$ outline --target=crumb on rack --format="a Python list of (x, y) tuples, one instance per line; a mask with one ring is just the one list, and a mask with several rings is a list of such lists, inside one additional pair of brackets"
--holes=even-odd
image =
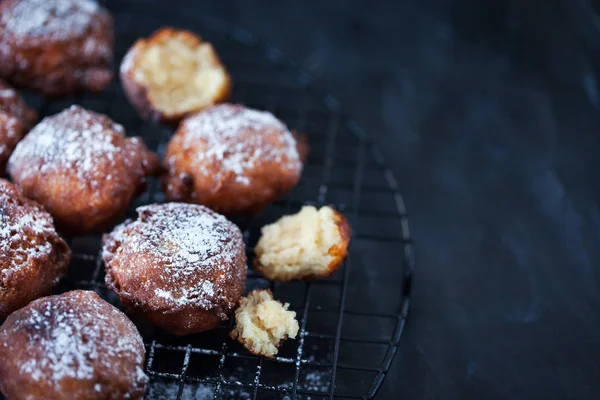
[(236, 327), (229, 333), (232, 339), (236, 339), (254, 354), (269, 357), (273, 357), (277, 354), (279, 346), (286, 340), (297, 336), (299, 328), (295, 312), (288, 310), (289, 304), (284, 304), (274, 299), (270, 290), (254, 290), (240, 300), (240, 307), (235, 311)]

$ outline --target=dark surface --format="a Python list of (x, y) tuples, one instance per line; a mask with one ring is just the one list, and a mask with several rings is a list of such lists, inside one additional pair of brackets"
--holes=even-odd
[(432, 1), (313, 1), (241, 2), (199, 5), (200, 9), (249, 29), (303, 64), (325, 88), (336, 95), (368, 133), (377, 139), (395, 172), (406, 201), (417, 252), (417, 267), (410, 318), (393, 368), (380, 393), (380, 398), (473, 398), (477, 399), (516, 398), (600, 398), (600, 275), (599, 151), (600, 147), (598, 73), (600, 50), (600, 21), (591, 12), (586, 1)]

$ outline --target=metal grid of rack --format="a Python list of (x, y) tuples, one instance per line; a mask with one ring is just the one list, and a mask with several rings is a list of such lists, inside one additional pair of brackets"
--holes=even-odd
[[(213, 331), (186, 337), (175, 337), (161, 332), (142, 321), (134, 319), (147, 345), (146, 370), (151, 379), (145, 397), (152, 399), (224, 399), (228, 398), (295, 399), (372, 398), (380, 386), (396, 353), (408, 311), (413, 263), (412, 245), (405, 208), (396, 181), (368, 136), (345, 115), (335, 99), (314, 89), (311, 78), (288, 61), (278, 49), (262, 44), (250, 33), (209, 17), (186, 16), (156, 2), (143, 5), (109, 0), (104, 2), (114, 15), (117, 32), (117, 63), (135, 39), (148, 35), (160, 26), (171, 25), (193, 30), (212, 42), (234, 78), (233, 102), (271, 111), (295, 130), (308, 136), (311, 152), (301, 182), (289, 195), (255, 218), (236, 220), (243, 232), (250, 261), (261, 226), (285, 214), (297, 211), (302, 204), (332, 204), (349, 218), (354, 231), (350, 254), (344, 266), (330, 279), (291, 283), (270, 283), (249, 267), (247, 289), (271, 288), (276, 298), (291, 305), (296, 312), (301, 328), (297, 339), (287, 341), (275, 359), (254, 356), (228, 337), (232, 321)], [(26, 98), (43, 116), (53, 114), (74, 103), (108, 115), (125, 126), (129, 135), (141, 135), (149, 146), (162, 155), (173, 129), (140, 120), (125, 98), (117, 78), (101, 95), (81, 94), (73, 98), (47, 102), (29, 93)], [(103, 298), (118, 306), (118, 300), (104, 285), (104, 268), (99, 256), (101, 235), (69, 238), (73, 259), (69, 274), (57, 291), (79, 288), (96, 290)], [(164, 200), (157, 181), (152, 181), (147, 190), (130, 208), (127, 216), (134, 216), (135, 206)]]

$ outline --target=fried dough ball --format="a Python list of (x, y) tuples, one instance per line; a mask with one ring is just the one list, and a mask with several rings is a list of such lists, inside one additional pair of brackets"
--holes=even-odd
[(108, 12), (94, 1), (88, 0), (5, 0), (0, 3), (0, 75), (16, 86), (34, 89), (51, 96), (68, 94), (80, 89), (100, 91), (110, 83), (112, 76), (110, 66), (113, 56), (113, 25), (112, 18)]
[(246, 263), (245, 248), (240, 230), (224, 217), (203, 206), (179, 203), (168, 203), (138, 207), (138, 220), (125, 222), (103, 238), (103, 257), (106, 267), (106, 285), (117, 294), (126, 308), (144, 317), (156, 326), (177, 335), (183, 335), (213, 329), (226, 319), (229, 312), (236, 306), (245, 286), (246, 274)]
[(44, 119), (19, 143), (9, 160), (8, 171), (13, 180), (22, 190), (25, 195), (42, 203), (53, 216), (59, 230), (68, 234), (81, 234), (103, 230), (124, 214), (131, 200), (144, 190), (146, 177), (156, 172), (159, 165), (157, 157), (147, 149), (140, 138), (126, 138), (124, 128), (107, 117), (84, 109), (78, 106), (72, 106), (60, 113)]
[(4, 179), (0, 179), (0, 317), (6, 316), (13, 311), (27, 304), (36, 298), (49, 294), (51, 290), (65, 274), (70, 260), (71, 252), (67, 244), (59, 237), (54, 228), (52, 218), (39, 204), (24, 197), (17, 187)]
[(4, 174), (6, 163), (8, 159), (18, 142), (37, 121), (37, 113), (25, 103), (16, 91), (2, 80), (0, 78), (0, 176)]
[(290, 304), (274, 300), (271, 290), (254, 290), (240, 300), (240, 306), (235, 312), (236, 327), (230, 333), (231, 338), (240, 342), (253, 354), (272, 358), (278, 353), (278, 349), (285, 340), (296, 337), (299, 329), (298, 323), (296, 319), (296, 312), (288, 310)]
[(231, 91), (231, 80), (211, 44), (203, 40), (192, 32), (170, 28), (162, 28), (153, 34), (149, 39), (138, 39), (124, 58), (120, 68), (121, 80), (126, 93), (132, 104), (143, 118), (164, 122), (177, 123), (186, 115), (227, 99)]
[(76, 290), (59, 295), (40, 298), (10, 315), (0, 328), (0, 390), (8, 400), (34, 399), (55, 400), (68, 399), (73, 400), (142, 399), (147, 378), (143, 371), (145, 350), (141, 337), (133, 323), (121, 312), (100, 298), (95, 292)]
[(299, 151), (299, 144), (284, 124), (271, 114), (231, 104), (223, 104), (213, 106), (188, 117), (182, 122), (168, 146), (165, 158), (167, 171), (163, 178), (163, 188), (168, 199), (202, 204), (226, 215), (257, 213), (292, 189), (298, 183), (303, 165)]
[(254, 264), (255, 268), (264, 275), (267, 279), (279, 281), (287, 281), (301, 279), (310, 279), (330, 276), (338, 269), (348, 254), (348, 247), (351, 235), (351, 229), (345, 217), (328, 205), (317, 210), (314, 206), (304, 206), (299, 213), (282, 217), (274, 223), (263, 227), (261, 231), (262, 234), (256, 246)]

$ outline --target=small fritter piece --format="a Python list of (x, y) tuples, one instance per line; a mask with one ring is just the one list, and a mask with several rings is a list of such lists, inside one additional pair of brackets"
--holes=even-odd
[(212, 329), (228, 318), (227, 314), (236, 306), (245, 286), (246, 274), (246, 263), (245, 248), (239, 228), (222, 216), (202, 206), (182, 203), (168, 203), (139, 207), (137, 221), (127, 221), (119, 226), (110, 234), (104, 236), (103, 258), (106, 266), (106, 285), (117, 294), (126, 308), (144, 317), (156, 326), (177, 335), (184, 335)]
[(270, 113), (251, 109), (238, 105), (222, 104), (213, 106), (188, 117), (182, 122), (168, 146), (165, 158), (167, 170), (163, 178), (163, 188), (168, 199), (201, 204), (227, 215), (256, 213), (285, 194), (297, 184), (303, 167), (298, 148), (299, 144), (285, 125)]
[(17, 144), (35, 123), (38, 117), (36, 112), (26, 104), (16, 91), (2, 80), (0, 78), (0, 176), (4, 175), (4, 172), (7, 160)]
[(162, 28), (153, 34), (150, 38), (137, 40), (123, 60), (120, 70), (121, 80), (126, 93), (132, 104), (143, 118), (161, 122), (177, 123), (186, 115), (200, 110), (213, 104), (224, 101), (229, 97), (231, 90), (231, 79), (210, 43), (206, 42), (192, 32), (170, 28)]
[(296, 313), (288, 310), (290, 304), (274, 300), (270, 290), (254, 290), (240, 300), (240, 306), (235, 312), (236, 326), (230, 333), (231, 338), (240, 342), (253, 354), (272, 358), (278, 353), (278, 349), (285, 340), (296, 337), (299, 327), (296, 317)]
[(78, 290), (59, 295), (41, 298), (10, 315), (0, 328), (0, 390), (8, 400), (29, 400), (33, 399), (56, 400), (68, 399), (73, 400), (142, 399), (147, 378), (143, 371), (145, 351), (141, 336), (134, 325), (123, 313), (100, 298), (95, 292)]
[(264, 275), (267, 279), (279, 281), (287, 281), (301, 279), (310, 279), (330, 276), (338, 269), (348, 254), (348, 247), (351, 235), (351, 229), (345, 217), (335, 210), (327, 206), (323, 207), (318, 210), (312, 206), (304, 206), (299, 213), (282, 217), (274, 223), (265, 226), (261, 229), (262, 234), (256, 246), (254, 264), (255, 268)]
[(59, 231), (69, 234), (80, 234), (101, 231), (110, 226), (124, 214), (131, 200), (144, 190), (147, 176), (156, 173), (159, 166), (158, 157), (149, 151), (140, 138), (126, 138), (124, 128), (107, 117), (84, 109), (78, 106), (72, 106), (60, 113), (42, 120), (17, 146), (8, 162), (8, 173), (26, 196), (41, 202), (53, 216)]
[(66, 273), (70, 260), (71, 252), (67, 244), (59, 237), (54, 228), (52, 218), (40, 205), (33, 201), (26, 199), (14, 185), (4, 179), (0, 179), (0, 317), (6, 316), (13, 311), (27, 304), (36, 298), (49, 294), (52, 289)]
[(5, 0), (0, 3), (0, 76), (6, 79), (16, 86), (34, 89), (46, 95), (52, 96), (68, 94), (80, 89), (100, 91), (110, 83), (112, 76), (110, 66), (113, 56), (113, 47), (114, 35), (112, 18), (108, 12), (94, 1), (88, 0)]

